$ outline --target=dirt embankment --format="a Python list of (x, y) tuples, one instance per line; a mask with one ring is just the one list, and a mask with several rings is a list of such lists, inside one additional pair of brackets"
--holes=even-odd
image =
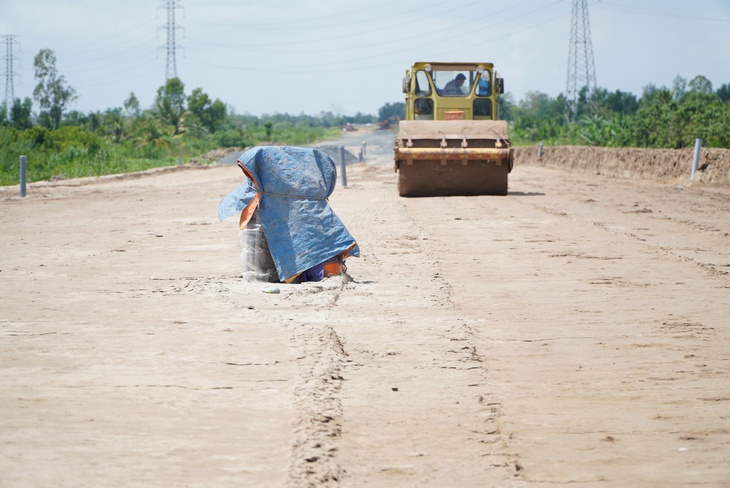
[[(538, 146), (516, 147), (515, 152), (516, 164), (548, 167), (575, 170), (583, 172), (615, 177), (686, 181), (690, 178), (694, 152), (694, 148), (678, 149), (615, 148), (573, 146), (544, 146), (541, 158), (538, 158)], [(693, 182), (730, 185), (730, 149), (702, 148), (698, 168)]]

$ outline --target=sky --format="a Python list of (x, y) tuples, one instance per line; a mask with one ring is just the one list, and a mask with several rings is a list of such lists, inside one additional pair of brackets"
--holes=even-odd
[[(7, 93), (8, 57), (12, 57), (12, 87), (15, 98), (31, 97), (36, 83), (32, 60), (41, 49), (54, 50), (57, 70), (79, 96), (70, 109), (88, 113), (122, 106), (132, 92), (144, 108), (150, 108), (169, 71), (181, 78), (187, 95), (197, 88), (228, 105), (235, 113), (258, 115), (281, 113), (317, 115), (321, 111), (350, 116), (359, 112), (376, 115), (383, 104), (403, 101), (401, 82), (406, 70), (415, 61), (492, 62), (505, 83), (505, 89), (517, 103), (529, 92), (541, 92), (553, 97), (565, 93), (573, 0), (127, 0), (0, 0), (0, 64), (1, 102)], [(730, 0), (587, 0), (597, 85), (610, 91), (620, 90), (640, 96), (645, 85), (671, 87), (677, 75), (689, 80), (700, 74), (711, 80), (714, 90), (730, 81)], [(174, 33), (174, 57), (168, 55), (168, 32)], [(174, 30), (168, 31), (168, 13), (174, 13)]]

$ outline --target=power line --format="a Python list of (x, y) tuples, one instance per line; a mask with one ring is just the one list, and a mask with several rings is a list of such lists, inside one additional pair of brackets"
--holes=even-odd
[(586, 95), (590, 101), (590, 95), (595, 91), (597, 86), (588, 12), (587, 0), (573, 0), (567, 76), (566, 86), (567, 116), (570, 121), (576, 121), (579, 94), (583, 87), (587, 89)]
[[(267, 31), (280, 30), (292, 31), (297, 30), (302, 31), (311, 30), (313, 25), (319, 29), (348, 28), (352, 26), (365, 24), (371, 26), (375, 23), (380, 25), (387, 20), (402, 18), (406, 15), (410, 17), (406, 24), (413, 26), (418, 20), (413, 17), (417, 13), (423, 13), (431, 9), (445, 6), (443, 0), (439, 0), (432, 3), (419, 5), (418, 11), (414, 12), (412, 8), (406, 7), (400, 11), (390, 9), (387, 15), (371, 18), (353, 16), (354, 13), (375, 8), (385, 4), (393, 5), (392, 1), (380, 5), (370, 6), (355, 10), (317, 17), (288, 20), (278, 20), (274, 22), (262, 22), (252, 18), (248, 22), (235, 24), (203, 21), (199, 20), (195, 23), (221, 27), (229, 27), (239, 29), (243, 28), (247, 30), (263, 30)], [(427, 17), (440, 17), (450, 12), (481, 4), (484, 0), (476, 0), (465, 4), (455, 6), (448, 4), (449, 9), (433, 14), (428, 14)], [(316, 20), (335, 18), (343, 16), (349, 17), (347, 21), (336, 22), (329, 24), (312, 22)], [(288, 25), (294, 23), (295, 25)]]
[(730, 22), (730, 18), (724, 17), (707, 17), (653, 9), (642, 8), (620, 4), (603, 0), (598, 2), (597, 6), (604, 9), (645, 15), (656, 17), (666, 17), (675, 18), (683, 20), (693, 20), (715, 22)]
[[(97, 70), (102, 70), (107, 67), (113, 67), (118, 64), (127, 61), (128, 59), (134, 59), (144, 55), (155, 55), (153, 50), (149, 50), (150, 41), (155, 41), (151, 38), (137, 44), (131, 45), (125, 49), (119, 50), (113, 53), (108, 53), (105, 57), (89, 59), (71, 64), (64, 64), (64, 69), (70, 72)], [(128, 53), (136, 53), (138, 54), (132, 54), (131, 58)]]
[[(286, 43), (268, 44), (265, 49), (255, 45), (238, 45), (217, 43), (195, 40), (196, 44), (249, 53), (253, 52), (264, 53), (308, 54), (315, 53), (340, 52), (367, 49), (371, 54), (356, 58), (350, 57), (343, 61), (300, 65), (311, 67), (335, 64), (353, 63), (368, 59), (382, 57), (382, 53), (372, 53), (373, 47), (388, 46), (388, 53), (400, 52), (410, 49), (417, 39), (425, 37), (427, 41), (418, 41), (417, 47), (422, 49), (427, 46), (446, 43), (444, 38), (436, 35), (443, 34), (450, 34), (457, 30), (467, 30), (467, 25), (483, 21), (488, 18), (492, 19), (512, 9), (528, 4), (535, 0), (526, 0), (518, 4), (496, 11), (492, 11), (482, 16), (472, 17), (468, 20), (436, 29), (431, 29), (426, 32), (414, 33), (406, 32), (400, 37), (390, 38), (375, 42), (369, 41), (365, 44), (350, 46), (335, 45), (329, 44), (323, 49), (303, 48), (298, 49), (295, 47), (307, 43), (319, 43), (353, 37), (357, 38), (380, 31), (400, 31), (398, 27), (415, 23), (413, 19), (409, 21), (396, 24), (375, 27), (364, 31), (350, 32), (321, 39), (291, 41)], [(536, 12), (560, 4), (561, 0), (557, 0), (550, 4), (530, 10), (500, 21), (502, 26), (510, 22), (528, 15), (532, 15)], [(275, 70), (279, 71), (289, 71), (293, 66), (281, 66)], [(270, 49), (268, 46), (282, 46), (282, 49)], [(430, 15), (421, 19), (422, 20), (435, 17)], [(514, 30), (509, 32), (514, 35)], [(484, 43), (484, 38), (479, 41)], [(394, 44), (399, 47), (393, 48)]]
[[(192, 60), (194, 65), (206, 68), (214, 68), (253, 73), (281, 73), (300, 74), (323, 73), (339, 73), (359, 71), (391, 66), (401, 66), (411, 63), (413, 57), (404, 55), (411, 49), (406, 47), (402, 49), (389, 51), (390, 56), (403, 54), (403, 58), (374, 63), (362, 63), (364, 61), (383, 58), (382, 54), (367, 56), (343, 61), (323, 62), (316, 64), (303, 64), (288, 66), (269, 67), (245, 65), (240, 66), (215, 64), (208, 61), (200, 61)], [(565, 12), (520, 29), (512, 30), (506, 33), (480, 39), (482, 43), (486, 44), (510, 37), (520, 33), (527, 32), (537, 27), (565, 17), (571, 12)], [(463, 50), (463, 46), (456, 46), (440, 51), (432, 52), (430, 57), (455, 54)], [(336, 68), (332, 66), (354, 62), (356, 62), (356, 66)], [(519, 15), (503, 21), (505, 23), (523, 16)], [(436, 41), (427, 44), (433, 44), (440, 41)], [(560, 0), (554, 3), (561, 3)]]
[[(292, 47), (300, 48), (298, 52), (314, 52), (310, 49), (302, 48), (303, 45), (321, 43), (329, 41), (338, 41), (349, 38), (357, 38), (383, 31), (403, 33), (402, 37), (389, 39), (375, 43), (371, 42), (364, 47), (370, 47), (381, 44), (389, 44), (412, 41), (417, 38), (425, 37), (433, 41), (435, 34), (444, 33), (451, 35), (456, 28), (488, 19), (493, 19), (507, 11), (524, 6), (536, 0), (525, 0), (517, 4), (513, 3), (500, 10), (492, 10), (479, 16), (470, 16), (468, 21), (452, 24), (444, 28), (434, 29), (413, 32), (407, 27), (429, 20), (443, 18), (445, 14), (479, 2), (474, 2), (434, 13), (430, 14), (424, 14), (394, 23), (385, 22), (386, 19), (378, 19), (375, 23), (368, 21), (368, 26), (360, 30), (348, 30), (343, 34), (334, 34), (319, 38), (310, 39), (305, 36), (298, 37), (295, 41), (286, 41), (272, 42), (267, 40), (263, 49), (256, 45), (237, 46), (229, 44), (213, 44), (202, 41), (197, 41), (198, 44), (205, 44), (217, 47), (238, 48), (250, 51), (281, 53), (293, 53)], [(549, 5), (533, 9), (519, 16), (534, 14), (538, 10), (560, 4), (563, 0), (557, 0)], [(342, 51), (342, 46), (335, 46), (319, 51)], [(357, 21), (346, 24), (347, 27), (363, 22)], [(397, 19), (398, 17), (388, 16), (387, 19)], [(443, 42), (443, 38), (439, 38), (436, 42)], [(434, 5), (443, 5), (443, 1)], [(272, 48), (282, 48), (280, 51)]]
[(144, 71), (140, 71), (138, 70), (147, 65), (152, 65), (157, 60), (151, 59), (140, 63), (135, 66), (136, 70), (132, 71), (128, 69), (107, 73), (103, 76), (90, 80), (85, 80), (75, 86), (82, 88), (103, 86), (132, 80), (151, 73), (155, 71), (155, 69), (151, 69)]
[[(237, 23), (233, 24), (229, 23), (211, 22), (198, 19), (196, 23), (203, 25), (222, 27), (229, 27), (239, 29), (244, 28), (248, 30), (252, 29), (273, 30), (311, 29), (312, 23), (319, 20), (335, 18), (346, 16), (350, 17), (354, 14), (360, 12), (379, 8), (387, 5), (392, 6), (392, 0), (389, 0), (382, 3), (361, 8), (354, 10), (315, 17), (301, 18), (297, 18), (290, 20), (280, 20), (264, 22), (254, 19), (247, 23)], [(332, 26), (340, 27), (342, 23), (332, 24)], [(321, 28), (330, 26), (317, 24)], [(430, 7), (421, 5), (420, 9)], [(439, 0), (436, 4), (441, 4), (443, 0)]]
[(176, 29), (182, 29), (182, 27), (175, 22), (175, 9), (182, 9), (182, 7), (177, 0), (161, 0), (164, 6), (167, 10), (167, 24), (159, 28), (165, 28), (167, 33), (167, 41), (165, 46), (163, 46), (166, 50), (167, 55), (166, 70), (166, 80), (173, 78), (177, 78), (176, 55), (176, 50), (183, 47), (176, 43)]
[[(109, 44), (116, 47), (120, 44), (119, 38), (142, 28), (150, 24), (159, 20), (159, 18), (151, 18), (143, 22), (137, 21), (134, 27), (124, 31), (113, 34), (105, 34), (103, 38), (94, 40), (83, 44), (54, 50), (56, 53), (83, 54), (109, 50)], [(149, 35), (149, 31), (145, 28), (143, 36)], [(128, 42), (126, 39), (121, 42)]]
[(6, 62), (5, 79), (6, 84), (5, 95), (5, 104), (6, 110), (10, 110), (14, 100), (14, 77), (16, 74), (13, 68), (13, 62), (20, 59), (14, 55), (14, 50), (13, 45), (18, 43), (16, 42), (17, 35), (3, 35), (3, 41), (6, 46), (6, 54), (5, 58)]

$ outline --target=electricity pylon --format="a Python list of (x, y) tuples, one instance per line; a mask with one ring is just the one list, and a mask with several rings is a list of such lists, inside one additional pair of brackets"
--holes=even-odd
[(183, 47), (176, 43), (176, 30), (183, 28), (175, 22), (175, 11), (182, 8), (178, 0), (162, 0), (163, 7), (167, 9), (167, 21), (166, 25), (159, 28), (166, 28), (167, 38), (166, 45), (160, 47), (166, 49), (167, 56), (166, 69), (166, 80), (173, 78), (177, 78), (176, 55), (177, 49)]
[(3, 41), (6, 46), (6, 54), (5, 58), (6, 62), (5, 77), (5, 104), (6, 110), (10, 110), (14, 101), (14, 77), (16, 74), (13, 68), (13, 62), (19, 59), (14, 54), (13, 44), (17, 43), (16, 39), (18, 35), (3, 35)]
[(586, 94), (588, 101), (597, 87), (588, 11), (587, 0), (573, 0), (570, 39), (566, 89), (567, 109), (566, 115), (568, 120), (574, 122), (577, 116), (579, 95), (582, 89), (586, 87)]

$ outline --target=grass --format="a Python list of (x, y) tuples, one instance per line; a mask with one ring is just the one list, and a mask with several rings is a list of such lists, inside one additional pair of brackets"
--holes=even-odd
[[(21, 132), (6, 128), (0, 128), (0, 186), (19, 185), (20, 155), (27, 155), (27, 183), (62, 178), (76, 178), (137, 172), (153, 168), (177, 165), (178, 157), (186, 162), (222, 145), (213, 137), (201, 138), (177, 139), (166, 145), (148, 145), (140, 146), (131, 141), (113, 143), (89, 131), (80, 135), (78, 131), (46, 131), (36, 128)], [(268, 135), (263, 127), (243, 132), (236, 145), (243, 146), (252, 146), (260, 144), (270, 144), (302, 146), (337, 136), (339, 132), (338, 128), (292, 126), (288, 127), (274, 127)]]

